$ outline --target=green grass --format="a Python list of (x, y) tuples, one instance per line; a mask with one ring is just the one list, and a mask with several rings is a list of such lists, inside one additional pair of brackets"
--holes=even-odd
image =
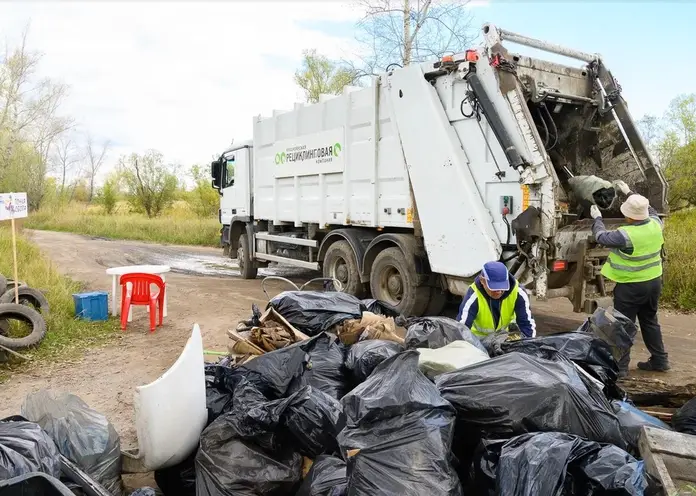
[(134, 240), (167, 244), (206, 246), (219, 247), (220, 225), (217, 218), (198, 218), (190, 210), (185, 202), (177, 202), (174, 206), (158, 218), (150, 219), (143, 215), (129, 212), (126, 204), (119, 204), (117, 211), (111, 215), (106, 215), (99, 206), (86, 207), (73, 204), (62, 209), (48, 209), (33, 213), (24, 221), (24, 227), (32, 229), (68, 232), (113, 239)]
[(667, 254), (667, 261), (665, 265), (665, 284), (662, 297), (662, 302), (667, 305), (680, 310), (696, 310), (696, 209), (688, 209), (671, 214), (667, 220), (665, 230), (665, 246)]
[[(28, 364), (13, 358), (9, 363), (0, 363), (0, 382), (18, 367), (73, 358), (89, 347), (105, 344), (117, 336), (118, 323), (113, 319), (106, 322), (86, 322), (75, 318), (72, 294), (80, 292), (84, 289), (80, 284), (60, 274), (52, 264), (37, 247), (18, 233), (17, 241), (18, 255), (18, 276), (21, 281), (25, 281), (30, 287), (44, 291), (50, 306), (50, 315), (46, 318), (48, 332), (40, 344), (35, 348), (19, 350), (21, 354), (31, 357), (32, 361)], [(12, 279), (13, 268), (10, 230), (3, 225), (0, 229), (0, 273)]]

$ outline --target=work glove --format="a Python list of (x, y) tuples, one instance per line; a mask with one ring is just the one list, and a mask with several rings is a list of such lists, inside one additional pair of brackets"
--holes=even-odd
[(624, 194), (624, 195), (628, 195), (630, 193), (630, 189), (626, 183), (622, 180), (615, 180), (612, 184), (616, 190), (618, 190)]
[(598, 206), (596, 205), (592, 205), (590, 210), (590, 214), (593, 219), (601, 218), (602, 216), (601, 212)]

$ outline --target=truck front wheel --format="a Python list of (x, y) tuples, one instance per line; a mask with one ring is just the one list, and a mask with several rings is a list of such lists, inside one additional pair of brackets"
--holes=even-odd
[(250, 246), (249, 239), (247, 234), (242, 234), (239, 239), (239, 245), (237, 251), (237, 261), (242, 279), (255, 279), (258, 273), (258, 269), (251, 258)]
[(422, 316), (430, 301), (430, 286), (420, 286), (418, 282), (419, 278), (413, 263), (408, 261), (401, 250), (395, 246), (381, 251), (375, 259), (370, 272), (370, 286), (373, 298), (386, 302), (396, 308), (399, 313), (409, 316)]
[(355, 254), (348, 241), (342, 240), (331, 244), (327, 250), (324, 259), (322, 267), (323, 273), (323, 277), (337, 279), (342, 284), (342, 292), (349, 293), (361, 299), (364, 295), (364, 288), (360, 278)]

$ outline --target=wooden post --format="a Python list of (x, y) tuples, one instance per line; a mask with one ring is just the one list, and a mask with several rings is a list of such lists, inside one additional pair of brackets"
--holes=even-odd
[(18, 274), (17, 251), (16, 243), (15, 222), (14, 215), (11, 219), (12, 243), (13, 254), (14, 272), (14, 279), (15, 303), (19, 305), (19, 301), (18, 280), (19, 282)]

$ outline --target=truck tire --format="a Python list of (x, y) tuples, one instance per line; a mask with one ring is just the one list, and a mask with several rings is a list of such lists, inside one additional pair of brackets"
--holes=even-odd
[(5, 320), (14, 319), (23, 321), (31, 325), (32, 331), (29, 335), (21, 338), (13, 338), (6, 336), (0, 335), (0, 345), (13, 350), (16, 350), (33, 346), (39, 343), (44, 337), (47, 330), (46, 323), (42, 315), (32, 308), (24, 305), (11, 303), (0, 304), (0, 319)]
[(440, 316), (445, 307), (447, 303), (447, 293), (438, 287), (432, 287), (431, 290), (430, 299), (427, 307), (425, 311), (425, 316)]
[[(19, 298), (19, 303), (23, 305), (29, 305), (45, 316), (49, 314), (50, 310), (49, 304), (47, 299), (40, 291), (27, 286), (21, 286), (18, 288)], [(12, 284), (9, 289), (0, 296), (0, 304), (10, 303), (14, 303), (15, 299), (15, 292), (14, 287)]]
[(395, 246), (382, 250), (376, 257), (371, 268), (370, 277), (370, 285), (372, 297), (390, 304), (401, 314), (408, 316), (423, 316), (430, 301), (430, 286), (419, 286), (418, 281), (419, 277), (412, 262), (408, 261), (401, 250)]
[(355, 253), (347, 241), (341, 240), (330, 245), (326, 252), (322, 267), (323, 277), (337, 279), (342, 284), (342, 292), (350, 294), (360, 298), (364, 296), (365, 290), (364, 286), (360, 279), (360, 275)]
[(249, 250), (250, 245), (248, 235), (246, 234), (241, 234), (239, 240), (239, 245), (237, 251), (237, 261), (240, 273), (243, 279), (254, 279), (257, 277), (258, 269), (251, 258), (251, 254)]

